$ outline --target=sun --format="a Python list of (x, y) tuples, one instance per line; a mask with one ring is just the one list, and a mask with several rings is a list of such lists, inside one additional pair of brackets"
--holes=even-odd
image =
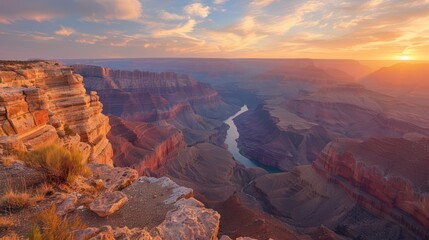
[(411, 60), (410, 56), (405, 55), (401, 55), (403, 56), (400, 56), (400, 60), (405, 61)]

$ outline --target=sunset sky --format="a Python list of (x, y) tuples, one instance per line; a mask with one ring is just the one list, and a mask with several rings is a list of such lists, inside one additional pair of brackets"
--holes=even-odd
[(318, 1), (286, 0), (148, 0), (0, 0), (0, 59), (54, 58), (107, 58), (130, 57), (211, 57), (246, 58), (314, 58), (391, 59), (400, 59), (425, 60), (429, 59), (429, 0), (374, 0), (366, 1), (358, 0), (338, 1), (334, 0)]

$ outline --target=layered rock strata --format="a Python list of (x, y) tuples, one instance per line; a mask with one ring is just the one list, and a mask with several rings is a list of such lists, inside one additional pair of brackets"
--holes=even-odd
[(175, 117), (179, 112), (188, 110), (189, 107), (196, 113), (209, 118), (225, 118), (233, 112), (235, 108), (224, 103), (218, 93), (209, 86), (209, 85), (197, 82), (186, 75), (181, 75), (171, 72), (167, 72), (155, 73), (155, 72), (115, 70), (96, 66), (82, 65), (72, 65), (73, 69), (78, 73), (85, 77), (86, 89), (98, 91), (105, 106), (105, 113), (127, 118), (128, 120), (149, 121), (167, 120)]
[(340, 186), (355, 199), (371, 210), (383, 215), (386, 215), (408, 228), (418, 235), (424, 238), (429, 238), (429, 196), (428, 192), (429, 188), (428, 167), (429, 157), (429, 141), (425, 139), (414, 141), (399, 138), (397, 139), (387, 138), (385, 139), (372, 139), (365, 141), (342, 139), (330, 143), (322, 152), (313, 165), (319, 173)]
[(1, 123), (0, 140), (0, 147), (4, 154), (8, 154), (16, 150), (32, 150), (43, 144), (51, 143), (66, 135), (79, 134), (81, 142), (90, 146), (89, 161), (94, 162), (111, 164), (112, 148), (106, 137), (107, 133), (110, 129), (108, 118), (102, 114), (102, 105), (96, 92), (86, 93), (83, 83), (83, 79), (80, 75), (74, 74), (71, 68), (52, 62), (36, 61), (34, 62), (22, 62), (16, 63), (0, 62), (0, 119)]

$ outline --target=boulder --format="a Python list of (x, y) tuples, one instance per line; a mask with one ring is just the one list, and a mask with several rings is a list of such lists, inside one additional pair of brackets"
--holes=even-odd
[(217, 239), (217, 235), (219, 230), (220, 216), (217, 212), (211, 209), (206, 209), (202, 203), (192, 197), (188, 199), (181, 199), (174, 204), (176, 208), (167, 213), (167, 215), (163, 223), (156, 228), (162, 239), (168, 240), (179, 239), (202, 239), (213, 240)]
[(124, 189), (130, 185), (138, 178), (138, 174), (136, 170), (129, 168), (124, 168), (114, 167), (102, 164), (96, 165), (91, 164), (90, 167), (92, 171), (94, 179), (99, 179), (103, 180), (104, 186), (107, 191), (115, 191)]
[(61, 204), (57, 206), (57, 207), (56, 211), (57, 215), (61, 216), (65, 215), (70, 212), (76, 209), (76, 204), (78, 199), (76, 195), (75, 194), (71, 194), (64, 200), (63, 200)]
[(112, 214), (117, 211), (128, 201), (128, 197), (123, 193), (119, 191), (114, 191), (116, 192), (104, 192), (93, 201), (89, 206), (90, 210), (97, 214), (98, 216), (102, 217), (106, 217)]

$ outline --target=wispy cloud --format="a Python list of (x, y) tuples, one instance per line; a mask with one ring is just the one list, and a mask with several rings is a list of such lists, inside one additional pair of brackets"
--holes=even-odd
[(142, 5), (139, 0), (93, 0), (95, 1), (77, 0), (60, 1), (54, 0), (35, 0), (31, 1), (23, 0), (15, 0), (11, 1), (0, 1), (0, 23), (9, 24), (21, 20), (29, 20), (41, 22), (43, 21), (70, 16), (76, 16), (86, 21), (120, 20), (134, 20), (139, 18), (142, 13)]
[(60, 29), (55, 32), (55, 34), (62, 36), (69, 36), (73, 34), (74, 32), (75, 34), (75, 30), (72, 28), (62, 26)]
[(187, 18), (186, 16), (181, 15), (173, 13), (167, 12), (169, 11), (162, 10), (159, 15), (161, 19), (166, 20), (183, 20)]
[(183, 24), (171, 29), (162, 30), (158, 30), (153, 33), (154, 36), (156, 37), (175, 36), (187, 36), (186, 34), (193, 32), (195, 27), (197, 23), (195, 20), (191, 19), (190, 19), (184, 24)]

